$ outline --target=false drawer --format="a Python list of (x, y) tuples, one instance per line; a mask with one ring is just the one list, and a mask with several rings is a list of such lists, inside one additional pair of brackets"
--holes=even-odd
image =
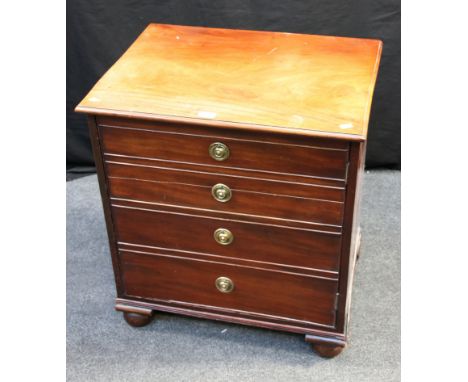
[(282, 319), (286, 321), (296, 321), (332, 327), (335, 325), (335, 303), (337, 288), (337, 281), (319, 279), (315, 277), (260, 270), (221, 263), (204, 261), (157, 254), (149, 255), (136, 254), (126, 251), (120, 251), (120, 260), (126, 296), (190, 306), (211, 307), (261, 316), (265, 319)]
[(270, 264), (279, 264), (294, 269), (302, 268), (314, 269), (336, 274), (339, 268), (339, 263), (341, 247), (341, 234), (334, 232), (325, 232), (309, 229), (229, 219), (200, 215), (120, 205), (115, 202), (112, 208), (118, 244), (129, 244), (176, 250), (182, 252), (194, 253), (204, 256), (216, 256), (247, 261), (254, 265), (261, 265), (268, 268)]
[(190, 128), (176, 132), (162, 128), (148, 129), (137, 127), (110, 125), (99, 125), (103, 151), (105, 155), (112, 155), (143, 158), (176, 163), (189, 163), (212, 166), (218, 168), (238, 168), (258, 171), (268, 174), (285, 174), (310, 177), (328, 178), (342, 180), (346, 179), (346, 173), (348, 158), (348, 146), (340, 146), (336, 147), (337, 143), (332, 141), (322, 141), (316, 142), (312, 139), (303, 140), (308, 143), (296, 144), (289, 140), (270, 142), (266, 139), (258, 136), (239, 139), (228, 136), (192, 134)]

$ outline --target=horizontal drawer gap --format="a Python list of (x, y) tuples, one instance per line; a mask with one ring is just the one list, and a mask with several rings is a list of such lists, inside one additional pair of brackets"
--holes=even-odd
[(313, 275), (295, 272), (291, 272), (266, 268), (251, 266), (247, 266), (229, 262), (223, 261), (206, 260), (200, 259), (196, 259), (192, 257), (189, 258), (182, 256), (171, 255), (159, 253), (154, 253), (142, 251), (125, 249), (119, 249), (120, 252), (125, 252), (150, 256), (156, 256), (169, 258), (173, 258), (192, 261), (207, 263), (212, 263), (226, 265), (243, 268), (253, 269), (277, 273), (287, 274), (304, 277), (307, 277), (337, 282), (339, 280), (337, 278), (333, 278)]
[[(213, 262), (230, 265), (263, 270), (299, 275), (303, 275), (323, 279), (334, 281), (338, 281), (338, 272), (312, 268), (267, 262), (252, 260), (248, 260), (235, 257), (229, 257), (212, 254), (189, 251), (177, 249), (164, 248), (145, 245), (128, 243), (119, 241), (118, 243), (120, 252), (121, 251), (151, 255), (163, 255), (168, 257), (185, 258), (185, 256), (160, 253), (162, 251), (166, 252), (183, 253), (193, 255), (204, 256), (221, 260), (199, 259), (190, 257), (191, 260), (198, 260), (208, 262)], [(238, 264), (237, 261), (245, 263), (253, 263), (261, 265), (279, 266), (280, 267), (303, 270), (303, 272), (296, 272), (278, 269), (274, 269), (266, 267), (254, 266)], [(304, 273), (306, 271), (316, 272), (318, 274)], [(157, 253), (147, 251), (148, 249), (158, 251)], [(227, 262), (230, 260), (234, 260), (237, 262), (231, 263)], [(147, 249), (142, 251), (140, 248)]]
[(211, 138), (218, 140), (232, 141), (249, 142), (257, 143), (262, 144), (267, 144), (283, 146), (301, 147), (302, 148), (323, 150), (340, 151), (350, 151), (347, 149), (335, 148), (315, 146), (311, 145), (303, 145), (287, 143), (276, 142), (255, 140), (242, 138), (232, 138), (220, 136), (199, 134), (176, 132), (170, 131), (166, 131), (150, 129), (146, 129), (138, 127), (130, 127), (118, 126), (106, 124), (100, 124), (97, 126), (102, 127), (136, 131), (142, 131), (149, 132), (157, 134), (166, 134), (188, 136), (194, 137)]
[[(230, 218), (230, 219), (219, 217), (215, 217), (190, 213), (178, 212), (164, 210), (139, 207), (117, 204), (112, 203), (112, 207), (148, 211), (154, 211), (160, 213), (172, 214), (202, 218), (206, 219), (221, 220), (237, 222), (248, 224), (260, 225), (277, 227), (289, 229), (308, 231), (327, 234), (337, 235), (341, 235), (341, 232), (337, 232), (321, 230), (310, 228), (293, 227), (279, 224), (264, 223), (235, 219)], [(179, 206), (155, 203), (119, 198), (109, 198), (113, 201), (119, 201), (137, 203), (155, 206), (166, 207), (173, 207), (179, 209), (201, 211), (224, 214), (243, 216), (273, 220), (284, 222), (292, 222), (310, 224), (318, 226), (328, 226), (326, 227), (341, 229), (341, 226), (300, 221), (266, 217), (262, 216), (223, 212), (213, 210), (197, 209)]]
[(257, 182), (267, 182), (273, 185), (279, 185), (283, 184), (287, 185), (291, 184), (302, 187), (311, 187), (318, 190), (328, 190), (334, 192), (344, 192), (346, 185), (345, 180), (338, 180), (319, 178), (312, 174), (305, 177), (287, 173), (283, 174), (275, 174), (259, 172), (254, 168), (248, 171), (231, 167), (227, 168), (222, 168), (214, 167), (209, 163), (194, 161), (196, 165), (189, 163), (178, 163), (175, 165), (171, 163), (162, 163), (142, 158), (138, 158), (126, 156), (125, 157), (119, 156), (125, 154), (104, 154), (104, 160), (107, 166), (117, 166), (134, 170), (138, 172), (143, 171), (182, 171), (191, 176), (209, 176), (207, 177), (219, 176), (231, 179), (247, 180)]
[[(200, 171), (196, 171), (187, 169), (183, 169), (171, 167), (165, 167), (140, 164), (110, 160), (105, 160), (105, 164), (114, 164), (118, 165), (127, 166), (146, 168), (158, 169), (184, 173), (185, 172), (197, 174), (214, 175), (212, 176), (220, 175), (224, 177), (238, 178), (250, 180), (257, 180), (275, 183), (282, 183), (294, 185), (300, 185), (310, 187), (317, 187), (330, 189), (345, 190), (345, 187), (322, 185), (309, 183), (295, 182), (284, 180), (279, 180), (267, 178), (262, 178), (253, 176), (231, 175), (233, 174), (222, 173), (218, 171), (214, 172)], [(104, 155), (114, 156), (114, 154), (106, 154)]]
[(140, 159), (151, 161), (166, 163), (182, 164), (207, 167), (215, 169), (222, 168), (228, 169), (232, 169), (240, 171), (257, 172), (267, 174), (293, 176), (302, 178), (313, 179), (320, 179), (340, 182), (344, 182), (346, 180), (343, 178), (339, 178), (323, 177), (307, 175), (295, 173), (290, 173), (270, 171), (266, 170), (245, 168), (229, 166), (215, 165), (216, 166), (200, 163), (170, 160), (166, 159), (161, 159), (149, 157), (133, 156), (126, 155), (109, 152), (104, 152), (103, 155), (108, 156), (123, 158)]
[[(243, 189), (233, 188), (229, 188), (233, 191), (238, 191), (246, 193), (264, 195), (268, 195), (288, 198), (306, 200), (316, 201), (320, 201), (330, 203), (344, 204), (344, 202), (323, 199), (306, 197), (296, 196), (284, 194), (274, 193), (269, 193), (249, 190)], [(190, 186), (195, 187), (203, 188), (210, 191), (212, 187), (195, 184), (187, 183), (172, 181), (160, 181), (144, 179), (137, 178), (131, 177), (125, 177), (109, 176), (108, 179), (113, 179), (132, 180), (160, 184), (173, 184)]]

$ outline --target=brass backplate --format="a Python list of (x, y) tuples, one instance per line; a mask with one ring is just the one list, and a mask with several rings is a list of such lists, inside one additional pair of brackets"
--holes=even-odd
[(231, 189), (227, 186), (223, 184), (220, 183), (213, 186), (211, 191), (212, 195), (215, 199), (216, 200), (220, 202), (226, 202), (230, 200), (232, 196), (232, 194)]
[(219, 142), (213, 142), (209, 147), (209, 153), (212, 158), (218, 161), (223, 161), (229, 158), (230, 154), (230, 150), (229, 150), (228, 146), (223, 143)]
[(220, 292), (225, 293), (229, 293), (233, 291), (234, 289), (234, 285), (233, 281), (229, 278), (224, 276), (221, 276), (216, 279), (215, 283), (216, 287)]

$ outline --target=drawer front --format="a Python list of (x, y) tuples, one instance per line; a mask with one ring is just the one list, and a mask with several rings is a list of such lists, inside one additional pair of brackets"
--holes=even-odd
[[(275, 194), (274, 189), (268, 193), (256, 191), (258, 186), (268, 189), (261, 181), (253, 182), (243, 179), (222, 177), (217, 175), (206, 175), (202, 178), (185, 173), (168, 170), (155, 170), (149, 175), (137, 171), (130, 177), (120, 169), (125, 169), (129, 167), (110, 164), (108, 166), (110, 196), (114, 198), (121, 198), (154, 203), (174, 205), (200, 209), (208, 209), (222, 212), (262, 216), (332, 225), (341, 225), (343, 217), (343, 202)], [(230, 190), (231, 196), (227, 202), (218, 201), (212, 194), (212, 188), (221, 181)], [(290, 185), (290, 193), (294, 193), (294, 186)], [(157, 180), (147, 181), (147, 176)], [(316, 187), (308, 187), (316, 191)], [(127, 175), (123, 177), (118, 175)]]
[[(236, 259), (249, 260), (254, 264), (258, 262), (274, 264), (280, 264), (292, 267), (306, 268), (337, 272), (339, 268), (339, 262), (341, 246), (341, 234), (322, 232), (305, 229), (216, 218), (205, 216), (144, 209), (114, 205), (112, 210), (119, 242), (207, 254)], [(219, 243), (215, 238), (215, 232), (219, 229), (228, 230), (234, 239), (228, 244)]]
[(257, 270), (246, 267), (160, 255), (143, 255), (122, 251), (120, 254), (123, 279), (126, 295), (147, 299), (177, 303), (184, 303), (218, 307), (276, 317), (285, 318), (334, 327), (335, 323), (335, 300), (338, 284), (334, 281), (317, 279), (309, 276), (293, 275), (287, 273)]
[(266, 172), (338, 179), (345, 179), (348, 156), (348, 150), (304, 145), (243, 140), (228, 138), (222, 138), (222, 143), (226, 145), (229, 150), (229, 157), (222, 161), (214, 160), (209, 153), (210, 145), (221, 140), (216, 137), (211, 137), (143, 129), (99, 126), (104, 153), (136, 157), (150, 158), (167, 161), (190, 163), (220, 167), (250, 169)]
[(201, 171), (195, 167), (188, 168), (160, 166), (154, 164), (152, 161), (117, 158), (110, 157), (105, 159), (106, 172), (109, 178), (128, 178), (152, 181), (157, 182), (167, 182), (212, 187), (214, 184), (221, 183), (228, 185), (233, 189), (245, 190), (254, 193), (265, 193), (284, 196), (292, 196), (327, 201), (344, 202), (345, 190), (345, 186), (329, 186), (312, 183), (303, 183), (295, 181), (272, 179), (261, 177), (254, 177), (251, 173), (241, 172), (234, 174), (227, 174), (221, 169), (215, 172), (209, 171)]

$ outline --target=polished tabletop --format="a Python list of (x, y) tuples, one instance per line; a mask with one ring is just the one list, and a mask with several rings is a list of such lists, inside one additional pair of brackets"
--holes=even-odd
[(76, 111), (99, 115), (113, 115), (182, 122), (275, 130), (282, 129), (309, 134), (347, 135), (358, 139), (365, 139), (373, 93), (383, 44), (377, 40), (272, 32), (237, 30), (155, 24), (150, 24), (124, 54), (105, 74), (77, 107)]

